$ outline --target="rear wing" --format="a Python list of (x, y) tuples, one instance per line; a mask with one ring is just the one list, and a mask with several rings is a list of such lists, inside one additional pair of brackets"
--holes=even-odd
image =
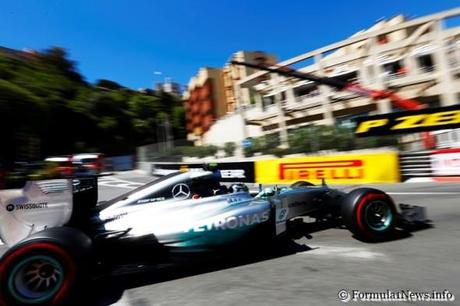
[(76, 224), (80, 225), (87, 220), (90, 215), (94, 212), (98, 203), (98, 178), (106, 176), (113, 174), (83, 174), (81, 175), (75, 175), (68, 178), (72, 180), (73, 192), (73, 212), (71, 220), (70, 219), (69, 224)]

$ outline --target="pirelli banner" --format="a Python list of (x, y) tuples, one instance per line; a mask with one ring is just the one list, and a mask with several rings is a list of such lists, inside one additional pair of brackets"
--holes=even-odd
[(328, 183), (335, 184), (386, 183), (400, 182), (400, 176), (398, 154), (397, 152), (375, 152), (377, 153), (357, 154), (350, 154), (327, 156), (312, 156), (296, 158), (285, 158), (269, 160), (256, 161), (255, 166), (256, 182), (266, 184), (289, 184), (301, 180), (309, 181), (317, 185), (324, 178)]
[(355, 135), (358, 136), (368, 136), (385, 135), (401, 133), (409, 133), (436, 130), (455, 128), (460, 127), (460, 104), (452, 106), (417, 110), (413, 111), (409, 111), (397, 112), (372, 116), (356, 117), (356, 124)]
[[(220, 170), (222, 181), (231, 182), (254, 182), (255, 178), (254, 167), (254, 162), (250, 161), (245, 162), (232, 162), (212, 163), (214, 168)], [(202, 163), (152, 163), (152, 170), (151, 174), (155, 176), (160, 176), (169, 174), (174, 172), (181, 171), (202, 171), (204, 164)]]

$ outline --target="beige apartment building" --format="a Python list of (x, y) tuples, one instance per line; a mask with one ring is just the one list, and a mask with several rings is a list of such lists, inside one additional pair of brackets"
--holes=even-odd
[[(254, 90), (250, 88), (242, 88), (240, 93), (235, 94), (236, 83), (254, 73), (253, 69), (241, 66), (237, 66), (226, 63), (222, 69), (218, 68), (202, 68), (198, 71), (197, 75), (191, 78), (188, 84), (187, 89), (184, 93), (183, 98), (185, 104), (188, 139), (200, 142), (202, 135), (208, 131), (215, 121), (229, 113), (234, 112), (235, 108), (238, 107), (236, 96), (241, 95), (250, 104), (256, 101), (250, 97), (254, 94)], [(277, 61), (275, 57), (260, 51), (251, 52), (245, 51), (240, 51), (233, 54), (230, 60), (245, 61), (245, 62), (265, 64), (273, 64)]]
[[(223, 72), (224, 92), (226, 99), (228, 113), (234, 112), (238, 105), (238, 101), (247, 101), (251, 104), (256, 103), (253, 98), (255, 94), (255, 90), (251, 88), (237, 88), (241, 91), (237, 92), (236, 91), (235, 83), (245, 78), (258, 71), (248, 67), (232, 65), (229, 62), (234, 61), (246, 62), (256, 64), (274, 65), (277, 60), (275, 56), (261, 51), (256, 51), (252, 52), (246, 51), (238, 51), (232, 55), (231, 59), (226, 63), (222, 70)], [(241, 99), (237, 100), (236, 95), (240, 95)], [(260, 81), (267, 78), (266, 77), (262, 77)]]
[[(373, 89), (390, 89), (407, 98), (415, 99), (431, 107), (452, 105), (460, 102), (460, 7), (416, 19), (408, 20), (403, 16), (397, 16), (387, 20), (381, 20), (369, 29), (361, 31), (346, 39), (278, 63), (278, 65), (305, 65), (299, 70), (317, 75), (332, 77), (350, 82), (357, 82), (366, 87)], [(269, 133), (280, 132), (282, 140), (287, 141), (287, 130), (313, 124), (340, 125), (352, 124), (352, 119), (357, 115), (387, 113), (396, 110), (388, 100), (374, 101), (344, 91), (338, 92), (332, 88), (307, 81), (283, 77), (259, 71), (237, 81), (236, 91), (243, 93), (233, 98), (232, 104), (243, 118), (247, 127), (252, 126), (239, 136), (239, 138), (254, 137)], [(213, 129), (216, 136), (219, 122)], [(251, 94), (243, 94), (247, 89)], [(406, 138), (412, 141), (415, 136)], [(209, 143), (214, 142), (211, 136)]]

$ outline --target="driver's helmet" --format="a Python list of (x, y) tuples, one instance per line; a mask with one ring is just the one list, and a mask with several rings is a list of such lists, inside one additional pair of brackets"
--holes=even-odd
[(270, 187), (266, 187), (265, 189), (264, 187), (263, 194), (265, 196), (272, 196), (276, 194), (276, 190), (275, 189)]
[(276, 191), (275, 189), (270, 187), (266, 187), (256, 195), (256, 198), (261, 198), (265, 199), (272, 196), (276, 195)]
[(232, 184), (229, 189), (231, 193), (242, 192), (249, 192), (249, 191), (248, 187), (244, 184), (240, 183), (235, 183), (237, 184)]

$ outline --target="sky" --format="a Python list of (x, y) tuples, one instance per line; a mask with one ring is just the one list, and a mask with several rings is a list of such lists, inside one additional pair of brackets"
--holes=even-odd
[(49, 0), (0, 0), (0, 46), (17, 49), (29, 49), (42, 50), (56, 45), (65, 48), (87, 81), (94, 82), (98, 79), (109, 79), (131, 88), (150, 88), (167, 77), (183, 85), (202, 67), (222, 67), (234, 52), (241, 50), (262, 50), (276, 55), (279, 60), (284, 60), (346, 38), (360, 30), (370, 27), (380, 18), (388, 18), (401, 13), (413, 18), (460, 6), (460, 0), (373, 0), (323, 1), (301, 0), (232, 0)]

